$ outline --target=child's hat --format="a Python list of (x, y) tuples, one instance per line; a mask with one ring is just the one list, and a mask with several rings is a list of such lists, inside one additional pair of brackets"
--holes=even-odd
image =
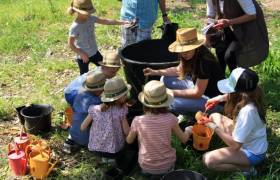
[(167, 89), (163, 83), (159, 81), (155, 80), (153, 80), (149, 82), (144, 86), (144, 89), (138, 96), (139, 101), (144, 105), (148, 107), (154, 108), (165, 107), (169, 107), (173, 100), (173, 97), (171, 91)]
[(218, 81), (217, 85), (220, 92), (224, 93), (243, 92), (249, 92), (255, 90), (257, 86), (259, 79), (257, 73), (249, 69), (241, 68), (240, 67), (233, 70), (230, 75), (229, 78), (222, 80)]
[(100, 71), (95, 71), (93, 72), (89, 72), (87, 75), (86, 79), (83, 84), (83, 86), (86, 90), (90, 91), (94, 91), (103, 90), (106, 79), (105, 75)]
[(106, 51), (104, 58), (103, 56), (103, 61), (98, 62), (100, 65), (108, 67), (121, 67), (120, 57), (119, 56), (117, 52), (115, 51), (108, 51), (107, 53)]
[(75, 11), (81, 14), (85, 14), (86, 15), (94, 13), (96, 11), (91, 1), (92, 0), (73, 0), (71, 4), (71, 8)]
[(118, 77), (114, 77), (110, 79), (107, 79), (104, 86), (104, 90), (102, 94), (101, 93), (101, 98), (102, 102), (111, 102), (116, 100), (120, 98), (124, 95), (128, 93), (130, 91), (131, 87), (130, 85), (125, 83), (125, 82), (122, 78)]
[(176, 41), (171, 44), (168, 48), (170, 52), (174, 52), (178, 53), (190, 51), (195, 49), (198, 48), (204, 44), (205, 39), (202, 35), (198, 34), (196, 29), (194, 28), (181, 28), (176, 31)]

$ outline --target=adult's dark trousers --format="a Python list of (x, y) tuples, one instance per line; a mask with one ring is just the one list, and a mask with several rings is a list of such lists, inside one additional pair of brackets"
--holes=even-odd
[(235, 52), (238, 47), (238, 43), (234, 34), (230, 28), (225, 28), (224, 31), (224, 40), (218, 42), (215, 46), (216, 54), (219, 61), (219, 63), (224, 73), (225, 73), (226, 67), (227, 65), (230, 71), (231, 71), (237, 67), (236, 58)]
[(89, 70), (89, 64), (90, 62), (96, 64), (94, 65), (99, 66), (98, 62), (103, 60), (103, 57), (99, 51), (96, 51), (98, 52), (94, 55), (90, 57), (89, 56), (89, 60), (88, 63), (84, 63), (82, 59), (78, 59), (76, 60), (78, 64), (80, 72), (80, 76), (81, 75), (88, 72)]

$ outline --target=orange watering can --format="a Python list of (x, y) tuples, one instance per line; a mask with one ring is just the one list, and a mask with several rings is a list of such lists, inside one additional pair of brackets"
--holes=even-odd
[[(39, 151), (35, 150), (30, 152), (28, 156), (29, 163), (31, 176), (37, 179), (42, 179), (46, 178), (54, 167), (57, 162), (56, 160), (54, 163), (51, 163), (50, 160), (50, 155), (48, 151), (41, 148), (40, 147)], [(25, 150), (28, 151), (28, 149)]]
[(73, 110), (71, 106), (69, 106), (65, 109), (64, 114), (64, 121), (62, 125), (61, 123), (61, 128), (64, 129), (68, 129), (72, 124), (72, 122)]
[(15, 143), (15, 147), (12, 151), (11, 146), (11, 144), (9, 144), (8, 147), (8, 152), (9, 166), (12, 171), (16, 176), (20, 176), (25, 175), (26, 171), (27, 161), (25, 154), (23, 150), (19, 149), (19, 148)]
[(20, 134), (15, 137), (14, 136), (14, 141), (17, 146), (20, 150), (25, 151), (26, 148), (30, 143), (28, 135), (26, 133), (22, 133), (22, 131)]
[(36, 151), (38, 152), (42, 151), (48, 153), (49, 155), (51, 154), (51, 150), (46, 141), (42, 140), (34, 140), (31, 144), (26, 147), (26, 154), (28, 158), (28, 154), (31, 152)]
[(200, 151), (204, 151), (208, 149), (212, 136), (214, 132), (211, 128), (207, 127), (204, 125), (199, 124), (195, 124), (193, 127), (192, 131), (193, 133), (193, 147), (198, 150)]

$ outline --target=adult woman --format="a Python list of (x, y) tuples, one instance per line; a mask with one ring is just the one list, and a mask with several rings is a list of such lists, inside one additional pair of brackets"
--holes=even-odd
[(227, 64), (231, 71), (237, 67), (250, 67), (258, 64), (262, 62), (267, 57), (269, 49), (268, 35), (266, 26), (262, 10), (256, 1), (256, 0), (207, 0), (207, 18), (215, 19), (217, 15), (218, 20), (216, 21), (217, 25), (223, 28), (224, 35), (222, 39), (215, 37), (209, 37), (211, 46), (216, 49), (216, 53), (222, 67), (225, 70)]
[(223, 74), (221, 69), (213, 54), (204, 46), (204, 39), (200, 36), (197, 35), (196, 29), (192, 28), (185, 28), (177, 30), (176, 35), (176, 41), (172, 43), (169, 47), (169, 51), (179, 53), (180, 64), (176, 67), (171, 67), (171, 68), (155, 70), (150, 68), (143, 69), (145, 76), (154, 76), (158, 75), (163, 76), (162, 79), (167, 88), (172, 89), (174, 96), (174, 100), (170, 107), (171, 111), (181, 114), (185, 114), (188, 112), (195, 112), (199, 110), (204, 110), (204, 105), (208, 98), (216, 96), (220, 93), (219, 92), (216, 85), (218, 80), (223, 79)]

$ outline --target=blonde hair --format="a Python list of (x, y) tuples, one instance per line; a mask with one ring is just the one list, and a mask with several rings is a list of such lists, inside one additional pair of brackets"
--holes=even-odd
[(257, 87), (254, 91), (250, 92), (241, 92), (231, 93), (229, 94), (227, 102), (224, 109), (225, 115), (234, 120), (235, 120), (240, 110), (245, 106), (250, 103), (252, 103), (257, 107), (258, 113), (260, 117), (263, 121), (265, 124), (266, 118), (266, 110), (264, 105), (263, 94), (262, 90), (258, 85)]

